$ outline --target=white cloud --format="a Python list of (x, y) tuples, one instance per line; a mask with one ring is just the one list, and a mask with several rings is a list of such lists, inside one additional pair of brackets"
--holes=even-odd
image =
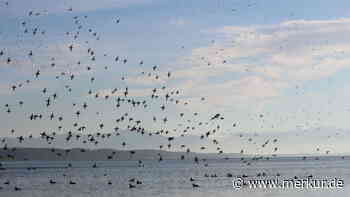
[[(329, 20), (305, 20), (287, 21), (279, 24), (271, 25), (241, 26), (227, 26), (207, 32), (216, 37), (215, 42), (208, 46), (193, 49), (190, 55), (180, 60), (181, 64), (185, 63), (189, 66), (176, 71), (174, 75), (185, 80), (181, 85), (190, 98), (196, 95), (207, 95), (212, 104), (224, 106), (231, 106), (233, 100), (256, 101), (262, 102), (269, 99), (280, 96), (283, 89), (292, 87), (297, 83), (312, 80), (321, 80), (334, 74), (345, 68), (350, 68), (350, 62), (350, 19), (343, 19)], [(212, 77), (222, 78), (221, 82), (213, 82)]]
[(126, 82), (129, 84), (136, 85), (149, 86), (153, 86), (166, 83), (165, 82), (165, 78), (164, 80), (163, 77), (160, 77), (164, 75), (163, 73), (161, 76), (160, 74), (158, 79), (156, 79), (154, 74), (153, 74), (150, 76), (149, 76), (146, 74), (145, 74), (141, 76), (131, 76), (126, 78)]

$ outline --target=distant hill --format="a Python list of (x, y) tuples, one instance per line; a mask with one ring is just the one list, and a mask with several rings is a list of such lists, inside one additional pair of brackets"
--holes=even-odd
[[(0, 143), (0, 147), (6, 144), (8, 147), (41, 148), (51, 148), (51, 147), (64, 149), (71, 148), (100, 149), (114, 149), (118, 150), (133, 149), (145, 149), (158, 150), (160, 145), (163, 145), (164, 149), (169, 144), (168, 137), (174, 137), (170, 135), (154, 135), (150, 136), (147, 134), (142, 135), (136, 132), (132, 132), (125, 130), (119, 130), (120, 135), (117, 136), (113, 133), (109, 138), (104, 135), (97, 136), (94, 133), (94, 137), (98, 142), (98, 146), (91, 142), (90, 143), (86, 134), (79, 133), (81, 137), (77, 140), (76, 136), (78, 133), (73, 133), (69, 141), (67, 141), (67, 134), (56, 134), (53, 141), (52, 139), (49, 144), (46, 140), (39, 137), (34, 137), (30, 139), (26, 136), (20, 144), (18, 138), (10, 137), (1, 138), (5, 143)], [(166, 149), (172, 151), (185, 151), (188, 146), (193, 152), (216, 152), (216, 146), (212, 143), (212, 139), (208, 138), (202, 139), (198, 136), (190, 135), (186, 135), (185, 137), (175, 136), (171, 143), (171, 149)], [(207, 147), (204, 151), (199, 148), (203, 146)], [(126, 145), (124, 148), (121, 144), (126, 141)], [(180, 148), (182, 145), (186, 145), (186, 148)], [(83, 143), (83, 141), (87, 141), (87, 143)]]
[(26, 160), (39, 161), (93, 161), (116, 160), (159, 160), (159, 153), (164, 160), (180, 159), (183, 154), (187, 160), (192, 159), (196, 156), (200, 159), (206, 158), (207, 159), (215, 159), (229, 157), (238, 157), (240, 154), (223, 154), (219, 155), (215, 153), (197, 153), (175, 152), (166, 151), (158, 150), (133, 150), (135, 154), (131, 154), (131, 150), (98, 149), (83, 149), (79, 148), (67, 149), (36, 148), (18, 148), (12, 149), (13, 148), (5, 150), (0, 148), (0, 161), (22, 161)]
[[(16, 161), (29, 160), (56, 161), (61, 161), (68, 160), (72, 161), (123, 160), (158, 160), (160, 153), (163, 159), (180, 159), (183, 154), (186, 159), (194, 159), (195, 156), (202, 158), (212, 158), (239, 157), (239, 154), (224, 154), (218, 155), (216, 148), (211, 139), (202, 139), (198, 136), (189, 135), (185, 137), (177, 136), (171, 142), (171, 148), (166, 147), (169, 143), (168, 138), (171, 136), (155, 135), (150, 136), (146, 134), (142, 136), (138, 133), (122, 130), (118, 136), (112, 135), (109, 137), (104, 137), (94, 135), (98, 145), (89, 142), (86, 134), (81, 136), (78, 140), (75, 133), (67, 142), (67, 134), (59, 134), (54, 136), (54, 140), (50, 143), (44, 138), (36, 137), (30, 138), (26, 137), (20, 142), (18, 138), (10, 137), (2, 138), (3, 142), (0, 142), (2, 148), (0, 148), (0, 160), (12, 160)], [(199, 149), (203, 146), (207, 147), (204, 151)], [(186, 153), (186, 148), (190, 148), (190, 153)], [(122, 142), (126, 142), (126, 147), (122, 146)], [(163, 145), (163, 149), (159, 150), (159, 145)], [(134, 154), (130, 154), (130, 150), (135, 150)], [(88, 142), (83, 144), (84, 140)], [(3, 149), (7, 146), (7, 150)], [(15, 146), (15, 151), (12, 150)], [(180, 146), (186, 146), (183, 148)]]

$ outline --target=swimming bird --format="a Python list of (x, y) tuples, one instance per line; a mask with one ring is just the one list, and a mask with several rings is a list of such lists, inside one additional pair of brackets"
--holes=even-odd
[(75, 185), (77, 183), (71, 180), (69, 182), (70, 185)]
[(22, 190), (22, 189), (16, 186), (14, 188), (15, 191), (19, 191)]
[(199, 188), (200, 186), (198, 184), (192, 183), (192, 187), (195, 188)]
[(129, 188), (136, 188), (136, 186), (130, 183), (129, 184)]

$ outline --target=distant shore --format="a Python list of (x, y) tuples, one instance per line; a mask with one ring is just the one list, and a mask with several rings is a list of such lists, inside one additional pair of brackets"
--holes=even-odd
[[(249, 155), (244, 155), (237, 153), (227, 153), (221, 154), (213, 153), (177, 152), (161, 150), (142, 149), (140, 150), (127, 150), (105, 149), (91, 149), (75, 148), (71, 149), (43, 148), (22, 148), (9, 148), (6, 150), (0, 148), (0, 161), (105, 161), (128, 160), (157, 160), (161, 157), (165, 160), (179, 160), (182, 156), (184, 160), (194, 159), (196, 156), (200, 159), (238, 159), (242, 157), (249, 158), (257, 157), (263, 160), (275, 158), (270, 155), (263, 155), (259, 156)], [(344, 155), (311, 155), (281, 154), (276, 157), (307, 158), (312, 158), (316, 159), (319, 157), (341, 157), (341, 159), (350, 158), (350, 156)]]
[(91, 149), (75, 148), (71, 149), (43, 148), (24, 148), (9, 148), (6, 150), (0, 148), (0, 161), (24, 161), (28, 160), (41, 161), (89, 161), (120, 160), (158, 160), (160, 156), (164, 159), (181, 159), (182, 155), (186, 159), (193, 159), (196, 157), (210, 159), (216, 159), (228, 157), (233, 157), (238, 158), (241, 154), (223, 154), (219, 155), (216, 153), (198, 153), (176, 152), (161, 150), (149, 150), (145, 149), (139, 150), (127, 150), (105, 149)]

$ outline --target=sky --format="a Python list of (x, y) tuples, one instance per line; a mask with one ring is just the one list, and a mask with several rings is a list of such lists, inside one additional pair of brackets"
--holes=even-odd
[[(345, 0), (335, 2), (323, 0), (302, 1), (254, 0), (250, 1), (206, 0), (103, 0), (99, 1), (85, 0), (64, 0), (60, 1), (34, 0), (23, 1), (13, 0), (6, 5), (5, 1), (0, 1), (0, 49), (5, 52), (0, 58), (0, 79), (1, 125), (0, 136), (11, 137), (10, 131), (13, 127), (18, 135), (38, 134), (43, 131), (55, 131), (61, 123), (64, 127), (62, 133), (73, 129), (72, 124), (76, 121), (87, 125), (92, 133), (102, 121), (105, 125), (106, 131), (114, 129), (115, 119), (125, 112), (133, 114), (136, 119), (142, 119), (146, 130), (158, 130), (165, 127), (169, 130), (179, 129), (170, 135), (178, 136), (182, 127), (177, 124), (183, 120), (177, 115), (184, 111), (186, 119), (193, 120), (189, 125), (207, 121), (218, 112), (226, 118), (221, 121), (209, 121), (209, 125), (198, 126), (190, 135), (197, 136), (220, 124), (220, 130), (213, 138), (219, 139), (225, 152), (238, 152), (243, 148), (250, 153), (272, 153), (273, 147), (261, 149), (260, 145), (269, 139), (279, 138), (279, 153), (313, 153), (317, 152), (348, 153), (349, 146), (345, 141), (350, 137), (348, 119), (350, 112), (350, 94), (348, 90), (350, 68), (350, 2)], [(190, 104), (168, 105), (165, 113), (159, 109), (163, 101), (155, 101), (146, 109), (131, 109), (127, 107), (115, 110), (113, 100), (95, 99), (87, 94), (90, 89), (103, 95), (110, 95), (114, 88), (124, 89), (127, 85), (130, 89), (130, 95), (138, 99), (149, 98), (154, 87), (167, 86), (166, 90), (177, 90), (181, 92), (179, 99)], [(48, 109), (44, 106), (46, 98), (39, 92), (46, 87), (50, 93), (58, 93), (59, 101)], [(89, 102), (89, 111), (81, 115), (79, 120), (75, 120), (72, 103)], [(159, 67), (157, 73), (161, 76), (159, 80), (139, 74), (142, 71), (151, 72), (154, 65)], [(48, 121), (47, 116), (52, 112), (62, 115), (64, 119), (62, 123)], [(32, 112), (45, 114), (45, 120), (31, 121), (27, 118)], [(62, 72), (74, 73), (77, 78), (71, 81), (66, 77), (60, 80), (54, 78)], [(78, 16), (82, 28), (76, 41), (72, 37), (77, 29), (73, 16)], [(150, 118), (155, 115), (160, 118), (166, 116), (169, 120), (166, 126), (159, 121), (155, 124)], [(10, 87), (14, 84), (24, 83), (27, 78), (32, 82), (13, 92)], [(25, 28), (30, 30), (37, 28), (46, 34), (23, 34)], [(130, 143), (138, 144), (138, 148), (149, 147), (148, 142), (140, 139)], [(96, 53), (96, 61), (92, 62), (86, 51), (92, 47)], [(127, 64), (115, 63), (115, 56), (129, 59)], [(40, 79), (35, 79), (34, 74), (39, 68), (41, 72)], [(72, 94), (65, 91), (66, 84), (72, 87)], [(94, 68), (92, 72), (85, 71), (87, 64)], [(12, 112), (7, 114), (5, 104), (9, 104)], [(12, 58), (12, 64), (6, 64), (7, 56)], [(49, 66), (55, 56), (55, 69)], [(41, 15), (28, 16), (30, 10)], [(93, 36), (88, 31), (90, 27), (98, 36)], [(74, 43), (74, 48), (71, 53), (67, 47)], [(25, 103), (21, 108), (17, 105), (21, 99)], [(89, 80), (93, 75), (96, 79), (92, 85)], [(30, 50), (35, 54), (31, 58), (27, 55)], [(171, 72), (171, 78), (166, 77), (167, 72)], [(20, 25), (25, 20), (26, 27)], [(192, 117), (196, 111), (200, 115)], [(141, 67), (139, 61), (145, 62)], [(78, 60), (83, 66), (77, 65)]]

